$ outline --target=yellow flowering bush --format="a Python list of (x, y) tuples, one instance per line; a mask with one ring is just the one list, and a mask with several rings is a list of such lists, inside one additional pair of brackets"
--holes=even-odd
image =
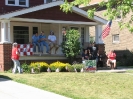
[(61, 70), (66, 71), (66, 67), (70, 65), (71, 64), (65, 63), (64, 63), (57, 61), (58, 62), (54, 62), (50, 64), (50, 67), (51, 71), (55, 71), (58, 67), (60, 71), (63, 71)]
[(47, 69), (49, 66), (50, 65), (45, 62), (32, 62), (30, 65), (31, 68), (35, 69), (39, 69), (41, 71), (39, 72), (43, 72), (47, 71)]

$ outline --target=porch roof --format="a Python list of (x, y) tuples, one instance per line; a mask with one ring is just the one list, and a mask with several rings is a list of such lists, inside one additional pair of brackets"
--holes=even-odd
[[(17, 21), (21, 21), (19, 20), (24, 21), (39, 22), (46, 22), (61, 23), (73, 23), (73, 21), (69, 20), (65, 21), (67, 20), (63, 21), (65, 20), (57, 20), (47, 19), (43, 19), (31, 18), (33, 19), (29, 18), (15, 18), (18, 16), (23, 16), (24, 14), (28, 14), (38, 11), (51, 8), (54, 7), (59, 6), (65, 2), (62, 1), (55, 1), (57, 2), (53, 2), (46, 4), (44, 4), (28, 8), (19, 10), (12, 12), (1, 15), (0, 16), (1, 21), (3, 19), (8, 19)], [(93, 19), (89, 19), (88, 16), (87, 12), (77, 7), (72, 7), (72, 12), (76, 13), (78, 15), (82, 17), (80, 18), (85, 18), (91, 21), (87, 22), (83, 22), (82, 20), (74, 21), (75, 24), (90, 24), (94, 25), (99, 24), (106, 24), (107, 22), (108, 21), (102, 18), (97, 16), (93, 16), (95, 17)]]

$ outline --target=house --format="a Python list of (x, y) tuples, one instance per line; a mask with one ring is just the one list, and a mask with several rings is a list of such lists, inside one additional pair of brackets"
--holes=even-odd
[[(0, 13), (0, 30), (1, 28), (0, 35), (0, 50), (1, 48), (0, 55), (1, 56), (0, 63), (0, 71), (2, 71), (10, 69), (12, 65), (11, 56), (12, 42), (16, 42), (20, 44), (29, 44), (30, 41), (31, 43), (31, 38), (33, 34), (33, 33), (37, 32), (39, 33), (44, 30), (46, 36), (49, 36), (48, 35), (51, 30), (54, 31), (57, 38), (59, 44), (61, 44), (63, 40), (62, 31), (63, 28), (70, 29), (74, 28), (78, 30), (81, 34), (80, 42), (84, 46), (89, 43), (89, 30), (90, 26), (94, 26), (96, 30), (95, 32), (96, 38), (96, 43), (99, 46), (101, 54), (104, 54), (104, 45), (102, 39), (98, 37), (101, 35), (102, 27), (102, 26), (108, 22), (104, 19), (97, 16), (94, 17), (94, 19), (89, 19), (87, 15), (87, 12), (77, 7), (73, 7), (72, 9), (72, 13), (70, 12), (66, 14), (60, 10), (60, 5), (64, 3), (63, 0), (1, 0), (0, 7), (1, 8)], [(38, 56), (21, 56), (20, 61), (36, 61), (46, 60), (48, 61), (66, 59), (63, 55), (61, 48), (58, 51), (58, 55), (44, 55), (40, 57)]]
[[(118, 65), (132, 65), (133, 63), (133, 57), (132, 53), (133, 49), (133, 34), (126, 28), (125, 28), (122, 30), (120, 30), (118, 23), (120, 20), (121, 22), (121, 17), (116, 18), (118, 19), (113, 20), (111, 27), (111, 29), (110, 33), (103, 41), (105, 45), (105, 52), (108, 53), (110, 49), (114, 49), (117, 55), (117, 61)], [(99, 8), (98, 3), (102, 1), (103, 0), (92, 0), (89, 5), (85, 6), (81, 5), (82, 6), (78, 7), (86, 11), (90, 8), (95, 8), (98, 10), (95, 13), (95, 15), (99, 16), (105, 19), (107, 19), (107, 18), (103, 16), (104, 11), (105, 13), (106, 8), (104, 7), (100, 7)], [(90, 30), (90, 39), (93, 41), (94, 40), (96, 35), (95, 34), (95, 27), (93, 26), (89, 28)], [(124, 20), (125, 21), (126, 21), (131, 18), (131, 14), (132, 16), (133, 14), (132, 12), (128, 14)], [(104, 25), (103, 28), (104, 30), (104, 27), (107, 25)]]

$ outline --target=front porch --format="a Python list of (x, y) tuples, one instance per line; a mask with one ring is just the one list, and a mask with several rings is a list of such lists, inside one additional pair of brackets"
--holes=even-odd
[[(19, 44), (27, 44), (31, 43), (33, 33), (44, 31), (46, 36), (48, 36), (50, 31), (54, 31), (57, 38), (57, 41), (60, 46), (63, 41), (63, 37), (62, 32), (65, 27), (66, 30), (73, 29), (78, 29), (81, 34), (81, 36), (79, 40), (81, 42), (81, 46), (83, 47), (87, 47), (90, 41), (89, 37), (90, 35), (89, 27), (94, 25), (95, 29), (95, 43), (99, 45), (100, 53), (100, 54), (104, 54), (104, 45), (102, 40), (100, 36), (102, 32), (102, 25), (106, 24), (108, 22), (100, 17), (94, 16), (94, 19), (88, 19), (88, 17), (87, 12), (84, 11), (76, 7), (73, 7), (72, 12), (74, 13), (65, 13), (60, 10), (60, 5), (64, 3), (63, 1), (55, 1), (57, 2), (52, 2), (48, 4), (44, 4), (29, 8), (16, 11), (2, 15), (0, 15), (0, 30), (1, 28), (0, 35), (0, 44), (1, 50), (0, 54), (2, 58), (1, 57), (0, 65), (2, 69), (0, 69), (0, 71), (2, 71), (10, 69), (11, 65), (11, 61), (10, 56), (11, 58), (11, 52), (12, 44), (13, 42), (17, 42)], [(38, 54), (30, 56), (21, 56), (20, 61), (25, 61), (29, 62), (34, 61), (56, 61), (60, 60), (65, 61), (67, 60), (65, 56), (63, 54), (60, 47), (57, 53), (59, 54), (55, 55), (53, 54), (49, 55), (43, 54), (44, 55), (40, 56)], [(7, 64), (7, 59), (8, 61), (9, 64)]]

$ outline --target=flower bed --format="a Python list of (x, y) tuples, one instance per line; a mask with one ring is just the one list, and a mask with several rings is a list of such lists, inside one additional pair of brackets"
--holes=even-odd
[(75, 72), (75, 69), (78, 71), (82, 70), (80, 69), (83, 68), (83, 64), (77, 64), (71, 65), (68, 63), (64, 63), (59, 61), (55, 61), (57, 62), (54, 62), (50, 64), (49, 64), (45, 62), (31, 62), (29, 65), (25, 63), (21, 65), (23, 70), (24, 70), (25, 73), (29, 73), (29, 72), (33, 73), (48, 72)]

